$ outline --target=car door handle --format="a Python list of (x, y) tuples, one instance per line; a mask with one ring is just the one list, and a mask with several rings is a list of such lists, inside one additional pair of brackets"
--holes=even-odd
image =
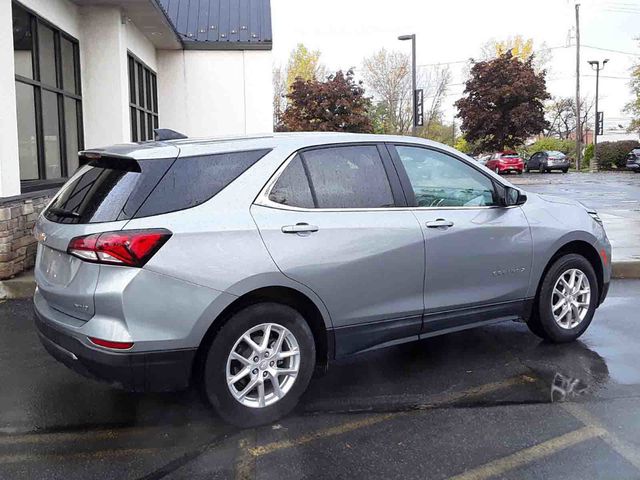
[(454, 226), (454, 222), (443, 219), (436, 219), (438, 220), (426, 222), (426, 227), (429, 228), (433, 228), (450, 227)]
[(282, 227), (281, 230), (284, 233), (309, 233), (316, 232), (320, 229), (316, 226), (307, 224), (308, 223), (298, 223), (295, 225), (287, 225)]

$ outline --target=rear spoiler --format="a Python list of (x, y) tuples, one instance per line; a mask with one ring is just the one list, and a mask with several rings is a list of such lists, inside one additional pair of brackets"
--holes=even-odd
[(95, 167), (134, 172), (138, 173), (142, 171), (139, 163), (133, 158), (128, 156), (97, 150), (89, 150), (79, 152), (79, 161), (80, 165), (89, 165)]

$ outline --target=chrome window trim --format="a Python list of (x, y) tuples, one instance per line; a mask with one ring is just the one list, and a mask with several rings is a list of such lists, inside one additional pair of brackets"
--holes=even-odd
[[(396, 211), (404, 211), (469, 210), (505, 209), (517, 207), (518, 206), (509, 206), (505, 207), (496, 205), (490, 206), (479, 206), (417, 207), (404, 206), (398, 207), (382, 207), (360, 208), (308, 208), (286, 205), (271, 201), (269, 198), (271, 191), (280, 177), (291, 161), (302, 151), (307, 147), (292, 152), (278, 168), (274, 173), (255, 199), (252, 204), (282, 210), (302, 212), (341, 212)], [(371, 142), (362, 142), (362, 145), (366, 145), (371, 144)], [(314, 148), (322, 148), (325, 146), (314, 146)], [(336, 146), (334, 143), (325, 147)], [(357, 144), (348, 144), (349, 145), (359, 145)]]

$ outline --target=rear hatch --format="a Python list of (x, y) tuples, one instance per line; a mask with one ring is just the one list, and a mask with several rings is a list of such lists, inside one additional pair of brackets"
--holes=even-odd
[(521, 158), (516, 154), (507, 154), (501, 156), (501, 161), (506, 164), (513, 165), (518, 164), (522, 162)]
[(84, 261), (67, 253), (67, 249), (71, 240), (76, 237), (102, 232), (121, 230), (139, 209), (173, 162), (175, 158), (136, 160), (127, 157), (111, 156), (107, 154), (92, 160), (78, 171), (62, 188), (39, 218), (34, 232), (39, 242), (35, 273), (39, 291), (50, 307), (81, 320), (89, 320), (95, 313), (94, 297), (100, 270), (100, 265)]

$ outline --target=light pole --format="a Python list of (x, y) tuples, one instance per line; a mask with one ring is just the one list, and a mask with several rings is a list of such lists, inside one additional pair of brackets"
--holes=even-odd
[(398, 40), (404, 41), (405, 40), (411, 40), (412, 56), (412, 90), (411, 94), (412, 104), (412, 135), (416, 136), (417, 127), (416, 108), (416, 41), (416, 37), (415, 33), (410, 35), (402, 35), (398, 37)]
[[(596, 83), (595, 106), (596, 113), (595, 116), (594, 143), (594, 155), (590, 167), (591, 172), (597, 172), (599, 168), (597, 152), (597, 140), (599, 129), (599, 124), (600, 114), (598, 108), (599, 86), (599, 76), (600, 70), (604, 69), (605, 64), (610, 60), (606, 59), (602, 61), (602, 66), (600, 65), (600, 61), (587, 61), (596, 72)], [(580, 120), (578, 117), (578, 123)]]

